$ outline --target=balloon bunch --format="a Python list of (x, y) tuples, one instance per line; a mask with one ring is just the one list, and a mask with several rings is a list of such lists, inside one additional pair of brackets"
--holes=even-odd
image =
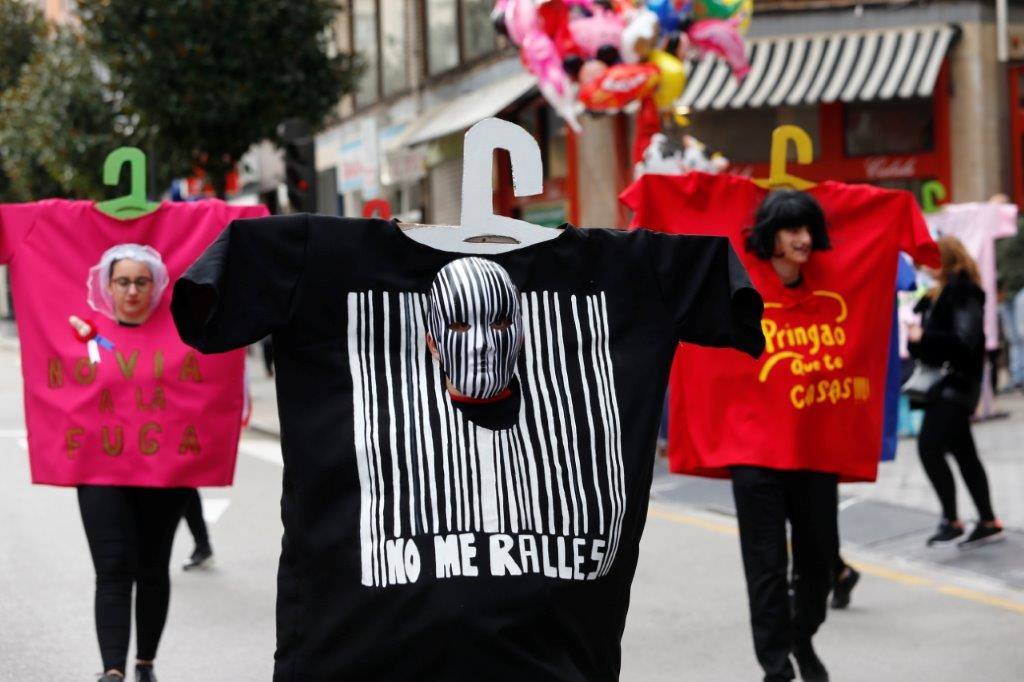
[(518, 47), (525, 67), (538, 78), (539, 88), (552, 107), (577, 131), (579, 110), (618, 111), (632, 103), (650, 101), (660, 112), (670, 111), (684, 89), (686, 80), (685, 61), (711, 52), (727, 61), (737, 79), (742, 79), (750, 68), (743, 40), (752, 14), (753, 0), (590, 0), (498, 0), (492, 14), (495, 27)]

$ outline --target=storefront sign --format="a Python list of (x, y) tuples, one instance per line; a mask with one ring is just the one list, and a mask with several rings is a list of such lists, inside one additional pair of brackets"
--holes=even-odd
[(917, 159), (913, 157), (902, 157), (875, 156), (864, 159), (864, 166), (865, 176), (869, 179), (881, 179), (914, 177), (917, 173)]
[(360, 190), (365, 198), (375, 197), (379, 191), (379, 178), (380, 168), (376, 127), (376, 121), (372, 118), (366, 118), (349, 127), (343, 132), (341, 146), (338, 156), (338, 192), (343, 194)]

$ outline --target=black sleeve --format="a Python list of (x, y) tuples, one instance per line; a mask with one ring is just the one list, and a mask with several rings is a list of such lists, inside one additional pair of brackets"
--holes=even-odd
[(253, 343), (289, 322), (297, 296), (305, 259), (309, 216), (302, 214), (233, 221), (174, 285), (171, 311), (180, 336), (184, 342), (205, 353), (224, 352)]
[(763, 307), (763, 300), (751, 283), (748, 275), (726, 237), (668, 235), (644, 230), (654, 274), (678, 340), (704, 346), (737, 348), (756, 358), (763, 352), (765, 343), (760, 323)]
[(984, 341), (983, 305), (977, 298), (965, 296), (954, 305), (952, 313), (952, 325), (947, 329), (926, 328), (919, 342), (908, 344), (908, 349), (914, 357), (932, 366), (941, 366), (948, 361), (957, 367), (969, 367), (983, 351)]

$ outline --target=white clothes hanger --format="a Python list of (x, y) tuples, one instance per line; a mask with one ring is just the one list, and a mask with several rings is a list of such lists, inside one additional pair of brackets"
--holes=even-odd
[[(518, 197), (538, 195), (543, 192), (543, 168), (539, 144), (526, 130), (510, 122), (495, 118), (486, 118), (473, 125), (465, 135), (463, 164), (461, 226), (432, 225), (412, 227), (404, 232), (411, 239), (440, 250), (473, 254), (493, 254), (506, 252), (552, 239), (561, 234), (562, 230), (538, 226), (528, 222), (495, 214), (493, 207), (493, 152), (497, 149), (506, 149), (510, 154), (514, 194)], [(499, 238), (501, 241), (487, 241), (491, 237)]]

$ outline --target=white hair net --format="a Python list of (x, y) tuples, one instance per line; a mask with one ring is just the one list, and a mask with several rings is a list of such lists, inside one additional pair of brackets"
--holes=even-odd
[(113, 301), (109, 288), (111, 266), (115, 261), (127, 259), (143, 263), (149, 268), (153, 279), (153, 291), (150, 303), (150, 313), (159, 305), (162, 295), (169, 283), (169, 275), (159, 252), (150, 246), (128, 243), (115, 245), (103, 253), (99, 262), (90, 269), (87, 281), (88, 291), (87, 299), (91, 308), (113, 320), (117, 320)]

